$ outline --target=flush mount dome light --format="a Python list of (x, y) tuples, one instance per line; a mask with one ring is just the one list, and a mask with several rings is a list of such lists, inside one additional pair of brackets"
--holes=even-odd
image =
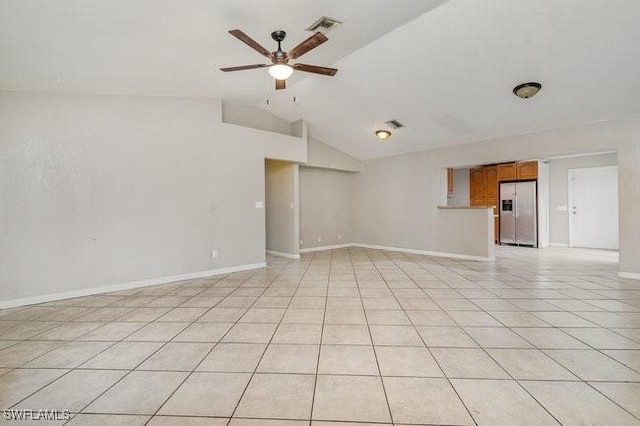
[(277, 63), (277, 64), (270, 66), (268, 70), (269, 74), (276, 80), (286, 80), (291, 76), (293, 72), (293, 68), (287, 64), (281, 63)]
[(391, 136), (391, 132), (387, 130), (377, 130), (375, 133), (376, 137), (381, 140), (388, 140)]
[(513, 93), (517, 96), (521, 98), (526, 99), (530, 98), (534, 96), (539, 92), (542, 87), (540, 83), (534, 82), (527, 82), (529, 83), (524, 83), (517, 86), (513, 89)]

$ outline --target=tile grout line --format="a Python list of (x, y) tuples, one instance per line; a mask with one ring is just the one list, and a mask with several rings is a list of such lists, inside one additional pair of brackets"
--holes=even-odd
[[(401, 271), (404, 275), (409, 277), (412, 282), (417, 285), (419, 289), (431, 299), (440, 307), (440, 311), (444, 313), (451, 318), (449, 311), (438, 304), (438, 300), (448, 299), (459, 300), (467, 300), (479, 308), (479, 309), (470, 312), (481, 312), (490, 316), (500, 323), (504, 325), (504, 327), (487, 327), (490, 328), (503, 329), (515, 332), (514, 328), (532, 328), (530, 327), (510, 327), (498, 318), (493, 316), (491, 313), (492, 311), (488, 311), (480, 305), (479, 305), (473, 300), (480, 299), (486, 299), (482, 297), (473, 298), (469, 293), (463, 290), (469, 290), (464, 285), (465, 281), (472, 285), (473, 285), (496, 295), (496, 299), (510, 303), (513, 298), (508, 296), (506, 297), (500, 296), (500, 293), (495, 293), (491, 290), (499, 289), (499, 290), (511, 288), (525, 293), (529, 296), (517, 300), (531, 300), (542, 301), (553, 305), (553, 303), (548, 301), (573, 300), (589, 304), (590, 304), (599, 311), (587, 311), (590, 312), (600, 312), (613, 315), (620, 318), (627, 320), (627, 317), (620, 315), (618, 311), (611, 311), (605, 308), (600, 308), (599, 306), (591, 304), (590, 301), (594, 300), (613, 301), (620, 303), (630, 300), (631, 299), (619, 298), (615, 298), (602, 294), (596, 293), (599, 291), (616, 290), (615, 286), (613, 283), (606, 289), (595, 289), (573, 284), (580, 281), (563, 281), (559, 279), (552, 278), (548, 281), (536, 281), (530, 277), (525, 269), (520, 269), (515, 276), (523, 279), (518, 281), (513, 285), (511, 285), (504, 283), (505, 287), (486, 287), (481, 283), (486, 282), (482, 279), (482, 275), (488, 274), (488, 282), (494, 281), (499, 284), (503, 278), (499, 272), (493, 271), (493, 273), (487, 271), (487, 268), (481, 267), (473, 263), (467, 262), (449, 262), (445, 261), (439, 262), (435, 262), (430, 259), (431, 263), (438, 265), (447, 270), (447, 274), (442, 274), (443, 271), (435, 271), (438, 274), (434, 275), (434, 271), (435, 270), (427, 268), (424, 264), (418, 262), (411, 256), (404, 255), (400, 256), (393, 255), (383, 252), (384, 257), (385, 256), (396, 266), (397, 270)], [(399, 257), (407, 259), (412, 263), (414, 263), (431, 275), (437, 278), (437, 282), (447, 285), (448, 288), (456, 292), (460, 297), (433, 299), (430, 294), (426, 292), (425, 287), (423, 287), (424, 283), (418, 284), (414, 281), (411, 271), (407, 271), (394, 260), (395, 259), (399, 261)], [(141, 329), (133, 331), (127, 336), (118, 341), (112, 342), (112, 344), (83, 362), (83, 364), (94, 358), (118, 343), (123, 341), (128, 337), (149, 325), (153, 323), (163, 323), (157, 319), (169, 314), (190, 300), (207, 291), (207, 287), (201, 287), (198, 292), (190, 295), (178, 292), (178, 288), (174, 285), (159, 296), (157, 292), (152, 292), (154, 295), (153, 299), (158, 300), (166, 296), (185, 297), (187, 300), (180, 304), (169, 308), (169, 310), (153, 321), (145, 322), (146, 323)], [(609, 358), (614, 362), (632, 370), (634, 369), (603, 352), (607, 348), (597, 349), (586, 343), (580, 338), (575, 337), (568, 332), (572, 329), (593, 329), (606, 330), (632, 342), (635, 340), (610, 329), (614, 327), (605, 327), (595, 323), (593, 327), (566, 327), (554, 326), (549, 323), (551, 327), (542, 327), (540, 328), (556, 329), (568, 337), (584, 343), (586, 347), (583, 349), (568, 349), (566, 350), (583, 351), (593, 351)], [(129, 315), (125, 313), (114, 319), (102, 323), (102, 321), (79, 321), (77, 320), (117, 303), (119, 301), (115, 301), (110, 304), (101, 306), (91, 306), (94, 308), (81, 316), (63, 321), (59, 325), (25, 340), (17, 340), (3, 350), (21, 342), (37, 342), (42, 341), (35, 338), (39, 336), (68, 324), (88, 322), (101, 322), (102, 324), (95, 329), (98, 329), (107, 324), (115, 322), (123, 316)], [(567, 296), (566, 298), (550, 299), (536, 296), (534, 289), (524, 286), (538, 282), (547, 289), (551, 291), (556, 291)], [(91, 333), (93, 331), (87, 331), (87, 332), (70, 340), (62, 340), (63, 343), (31, 360), (25, 362), (24, 364), (13, 369), (9, 369), (5, 374), (18, 369), (25, 369), (24, 365), (43, 357), (48, 353), (52, 352), (68, 343), (75, 342), (81, 342), (78, 339), (87, 334)], [(573, 288), (577, 291), (581, 290), (588, 292), (595, 293), (599, 297), (592, 299), (580, 299), (578, 295), (574, 294), (564, 294), (563, 291), (571, 291)], [(548, 311), (551, 312), (559, 312), (571, 314), (583, 319), (588, 322), (592, 322), (588, 319), (580, 315), (581, 311), (574, 312), (569, 310), (565, 307), (558, 305), (559, 311)], [(381, 276), (387, 286), (387, 290), (391, 292), (391, 294), (397, 302), (399, 302), (397, 290), (402, 289), (402, 286), (398, 287), (394, 285), (393, 288), (389, 286), (385, 277)], [(358, 290), (361, 305), (363, 309), (370, 337), (371, 340), (372, 338), (368, 315), (366, 315), (367, 309), (364, 309), (364, 301), (357, 282)], [(467, 328), (471, 329), (475, 327), (474, 325), (461, 326), (454, 318), (453, 322), (459, 325), (456, 327), (461, 330), (473, 341), (477, 344), (476, 340), (467, 333)], [(537, 316), (535, 312), (547, 312), (545, 311), (529, 311), (516, 305), (513, 305), (520, 310), (512, 312), (523, 312), (533, 316), (539, 319), (543, 322), (548, 322)], [(586, 384), (604, 397), (608, 399), (623, 410), (626, 411), (626, 410), (596, 389), (593, 388), (590, 383), (583, 379), (579, 378), (577, 382), (581, 382)], [(324, 331), (324, 318), (326, 317), (328, 300), (329, 298), (329, 281), (325, 294), (325, 304), (322, 328)], [(237, 286), (228, 288), (232, 288), (231, 292), (221, 297), (221, 299), (216, 303), (219, 303), (236, 292), (241, 289), (243, 284)], [(174, 338), (165, 341), (163, 345), (145, 359), (143, 363), (153, 356), (168, 343), (188, 343), (186, 342), (177, 342), (173, 341)], [(548, 268), (539, 270), (538, 276), (545, 277), (548, 273), (551, 277), (555, 274), (557, 275), (559, 271), (550, 272)], [(447, 284), (447, 276), (452, 276), (453, 274), (460, 275), (461, 281), (455, 280), (455, 285)], [(45, 385), (43, 388), (48, 386), (52, 383), (65, 376), (72, 371), (77, 369), (82, 370), (87, 370), (76, 366), (61, 376)], [(400, 306), (401, 310), (408, 318), (414, 329), (417, 329), (415, 322), (408, 316), (407, 311), (401, 304)], [(540, 350), (556, 364), (565, 369), (567, 368), (558, 363), (555, 359), (551, 358), (542, 350), (537, 345), (532, 345), (536, 350)], [(50, 306), (53, 307), (59, 307), (58, 311), (49, 312), (49, 314), (61, 313), (67, 308), (72, 306), (65, 307), (64, 304), (60, 306)], [(48, 315), (46, 312), (37, 316), (35, 316), (33, 321), (27, 320), (23, 322), (40, 322), (36, 320)], [(198, 319), (214, 308), (210, 307), (205, 311), (199, 317), (187, 324), (192, 324), (197, 323)], [(496, 362), (494, 358), (487, 352), (487, 349), (480, 345), (478, 345), (496, 364), (502, 368), (500, 364)], [(586, 282), (595, 284), (601, 287), (607, 287), (607, 285), (586, 279), (585, 280)], [(558, 288), (552, 285), (555, 282), (571, 288)], [(286, 312), (291, 304), (291, 299), (288, 305), (278, 325), (280, 325)], [(353, 266), (353, 260), (351, 256), (351, 252), (349, 252), (353, 273), (355, 274)], [(251, 308), (252, 307), (248, 307), (240, 318), (244, 317)], [(376, 353), (376, 362), (378, 365), (379, 376), (382, 377)], [(608, 380), (602, 382), (627, 383), (625, 381), (620, 381), (620, 382)], [(21, 324), (12, 327), (8, 327), (3, 333), (8, 330), (19, 327)], [(375, 261), (371, 261), (378, 272), (380, 275), (380, 271), (375, 264)], [(241, 321), (239, 319), (230, 327), (232, 328)], [(3, 315), (4, 316), (0, 316), (0, 321), (3, 321), (7, 317)], [(263, 290), (262, 294), (264, 294), (271, 284), (270, 284)], [(214, 343), (214, 347), (208, 352), (210, 353), (220, 341)], [(139, 297), (132, 295), (126, 295), (122, 298), (130, 297)], [(632, 349), (620, 349), (612, 348), (612, 350), (634, 350)], [(318, 365), (317, 363), (316, 368), (316, 380), (317, 382)], [(257, 296), (255, 301), (251, 306), (255, 305), (256, 301), (261, 296)], [(15, 312), (20, 312), (28, 310), (28, 308), (26, 308)], [(242, 281), (246, 282), (250, 280), (251, 276)], [(197, 280), (193, 280), (182, 284), (188, 284)], [(277, 326), (272, 336), (272, 340), (277, 330)], [(83, 340), (83, 342), (93, 342), (93, 340)], [(375, 354), (375, 346), (372, 339), (372, 344)], [(588, 275), (587, 278), (590, 276), (599, 277), (599, 275)], [(45, 340), (43, 341), (56, 342), (55, 340)], [(200, 362), (208, 356), (206, 355), (200, 360)], [(635, 306), (633, 304), (627, 303), (631, 307)], [(631, 329), (635, 329), (638, 327), (627, 327)], [(189, 375), (196, 371), (194, 368)], [(315, 385), (314, 388), (314, 395), (313, 399), (315, 399)], [(136, 309), (134, 306), (129, 312)], [(422, 340), (425, 347), (427, 343)], [(140, 367), (139, 363), (134, 369)], [(520, 338), (524, 337), (516, 333)], [(143, 370), (146, 371), (157, 371), (155, 370)], [(333, 257), (333, 250), (330, 255)], [(40, 369), (47, 369), (45, 366)], [(508, 377), (512, 376), (507, 372)], [(74, 306), (79, 307), (79, 303)], [(553, 382), (559, 380), (549, 380)], [(300, 287), (300, 281), (297, 286)], [(228, 287), (219, 287), (223, 289)], [(438, 286), (433, 288), (437, 290)], [(485, 298), (489, 300), (494, 298)], [(494, 311), (498, 313), (503, 311)], [(228, 329), (225, 335), (230, 331)], [(423, 337), (418, 333), (421, 339)], [(322, 344), (319, 345), (319, 351)], [(135, 370), (129, 370), (130, 373)], [(626, 291), (634, 291), (632, 290), (623, 290)], [(168, 371), (166, 370), (157, 370), (160, 371)], [(593, 382), (599, 382), (601, 381), (590, 381)], [(33, 393), (27, 397), (27, 398), (34, 394)], [(147, 296), (139, 296), (143, 298)], [(386, 309), (378, 309), (383, 311)], [(464, 310), (460, 312), (468, 312)], [(514, 379), (515, 381), (519, 383), (519, 381)], [(254, 370), (254, 375), (257, 373)], [(318, 357), (318, 362), (319, 364), (319, 355)], [(40, 392), (38, 390), (34, 393)], [(264, 357), (264, 351), (262, 355)], [(564, 330), (568, 328), (569, 330)], [(218, 281), (213, 282), (217, 283)]]
[[(554, 349), (541, 349), (530, 341), (525, 337), (519, 334), (510, 327), (505, 327), (515, 333), (520, 337), (523, 338), (536, 349), (541, 351), (554, 362), (577, 377), (582, 383), (594, 390), (626, 412), (635, 418), (640, 419), (639, 417), (630, 412), (619, 404), (590, 384), (587, 380), (583, 379), (575, 373), (548, 355), (545, 351)], [(460, 327), (465, 333), (470, 338), (501, 368), (528, 394), (547, 412), (557, 421), (560, 423), (550, 411), (516, 379), (511, 376), (493, 357), (488, 351), (473, 338), (473, 336), (469, 335), (464, 327), (460, 325)], [(558, 327), (551, 325), (550, 329), (555, 329), (572, 338), (576, 339), (590, 348), (584, 350), (593, 350), (611, 359), (615, 362), (626, 367), (626, 366), (594, 347), (576, 337), (571, 335)], [(488, 315), (491, 315), (481, 307), (479, 307), (481, 311)]]
[[(259, 295), (254, 301), (236, 321), (219, 339), (217, 342), (209, 342), (214, 344), (213, 345), (194, 367), (191, 371), (190, 370), (178, 385), (164, 400), (144, 424), (147, 425), (158, 413), (162, 408), (182, 386), (197, 370), (200, 365), (219, 344), (224, 338), (239, 321), (251, 308), (259, 298)], [(252, 271), (245, 280), (244, 280), (229, 293), (223, 297), (212, 307), (208, 309), (194, 320), (191, 324), (183, 329), (166, 343), (167, 346), (169, 342), (179, 343), (172, 340), (174, 339), (192, 325), (197, 323), (199, 319), (205, 315), (229, 297), (233, 297), (232, 295), (254, 276), (258, 274), (258, 271)], [(270, 284), (263, 290), (263, 294), (267, 290)], [(151, 358), (147, 357), (144, 362)], [(204, 290), (197, 294), (201, 294)]]
[[(312, 396), (310, 416), (309, 422), (309, 426), (311, 426), (313, 422), (313, 418), (315, 405), (315, 399), (317, 386), (318, 382), (320, 359), (322, 348), (322, 344), (324, 336), (324, 331), (326, 319), (326, 315), (328, 307), (328, 299), (331, 276), (332, 267), (334, 254), (332, 249), (329, 264), (329, 269), (327, 279), (326, 281), (325, 300), (323, 312), (323, 317), (321, 326), (320, 341), (318, 348), (316, 363)], [(311, 259), (310, 266), (315, 257), (315, 253), (313, 253)]]
[[(267, 291), (273, 281), (266, 285), (261, 293), (244, 311), (241, 316), (237, 318), (222, 336), (219, 337), (216, 342), (210, 342), (214, 344), (211, 349), (201, 359), (192, 370), (188, 372), (185, 378), (179, 384), (158, 407), (150, 417), (145, 424), (146, 425), (154, 418), (177, 391), (197, 370), (202, 363), (223, 340), (240, 321), (244, 316), (259, 299), (259, 297)], [(198, 322), (200, 318), (224, 301), (229, 297), (236, 297), (232, 295), (252, 278), (257, 275), (258, 275), (261, 270), (256, 271), (253, 271), (247, 275), (246, 279), (242, 280), (238, 285), (234, 287), (232, 291), (227, 294), (212, 307), (192, 322), (192, 325)], [(234, 274), (225, 275), (225, 278), (232, 275)], [(170, 339), (173, 340), (177, 335)]]
[[(505, 326), (505, 327), (526, 340), (537, 350), (542, 352), (555, 363), (578, 378), (580, 382), (586, 385), (598, 393), (635, 418), (640, 419), (639, 417), (630, 412), (626, 409), (593, 386), (587, 381), (583, 379), (553, 358), (548, 355), (545, 351), (550, 349), (542, 349), (537, 346), (527, 339), (511, 329), (511, 327)], [(467, 332), (464, 326), (459, 326), (465, 333), (470, 338), (499, 366), (528, 394), (547, 412), (557, 421), (558, 421), (552, 413), (519, 382), (521, 381), (514, 378), (495, 360), (491, 354), (470, 335)], [(571, 335), (560, 328), (549, 324), (551, 325), (550, 329), (556, 329), (570, 337), (576, 339), (590, 348), (581, 350), (590, 350), (598, 352), (606, 356), (616, 362), (624, 366), (623, 364), (585, 342), (576, 337)], [(491, 316), (492, 315), (479, 306), (481, 311)], [(570, 299), (578, 300), (580, 299), (573, 299), (571, 296)], [(533, 381), (531, 380), (522, 380), (525, 381)], [(561, 311), (565, 313), (569, 311)], [(458, 322), (454, 318), (454, 322)], [(601, 329), (605, 327), (597, 327)], [(571, 381), (574, 383), (577, 381)]]
[[(161, 343), (164, 343), (151, 353), (135, 366), (131, 369), (124, 371), (128, 371), (124, 375), (110, 386), (108, 387), (92, 400), (81, 408), (75, 415), (83, 414), (83, 411), (123, 380), (127, 377), (145, 362), (156, 354), (170, 343), (171, 339), (168, 340)], [(114, 346), (119, 343), (128, 342), (126, 339), (136, 333), (143, 329), (154, 322), (155, 320), (149, 322), (144, 326), (134, 331), (113, 345)], [(190, 326), (185, 326), (181, 331), (176, 334), (177, 335), (184, 331), (184, 330)], [(90, 360), (85, 360), (78, 368), (87, 363)], [(89, 413), (92, 414), (112, 414), (110, 413)], [(114, 320), (110, 322), (118, 322), (116, 320), (122, 317), (120, 316)], [(216, 305), (221, 302), (224, 298), (216, 303)], [(161, 342), (155, 341), (151, 341), (154, 343), (159, 343)], [(139, 414), (134, 414), (130, 413), (129, 415), (141, 415)], [(145, 424), (153, 417), (151, 416)], [(207, 289), (203, 289), (199, 294)], [(214, 308), (212, 306), (209, 310)], [(217, 283), (219, 280), (214, 281)], [(122, 315), (128, 315), (126, 313)], [(102, 370), (101, 368), (96, 370)], [(191, 323), (192, 325), (195, 321)], [(191, 281), (186, 282), (190, 283)], [(143, 414), (146, 416), (147, 414)]]
[[(516, 383), (530, 396), (553, 418), (561, 424), (561, 423), (543, 404), (522, 385), (519, 380), (512, 377), (510, 373), (503, 368), (486, 349), (488, 349), (479, 344), (473, 336), (469, 335), (464, 327), (460, 325), (460, 328), (470, 339), (474, 341), (477, 346), (510, 377)], [(576, 374), (560, 363), (551, 357), (545, 352), (534, 344), (518, 334), (522, 338), (528, 341), (528, 343), (532, 345), (533, 348), (542, 352), (555, 363), (578, 378), (579, 382), (583, 383), (593, 389), (597, 392), (635, 418), (639, 418), (634, 415), (607, 396), (591, 385)], [(582, 341), (580, 342), (592, 348), (588, 350), (596, 350), (597, 352), (601, 352)], [(490, 314), (482, 309), (484, 308), (479, 307), (481, 311), (490, 316)], [(548, 328), (558, 329), (558, 327), (552, 326)], [(513, 332), (510, 327), (504, 327)], [(567, 333), (566, 334), (570, 337), (575, 338)], [(457, 323), (453, 318), (451, 319)], [(531, 381), (529, 380), (522, 380), (525, 381)], [(571, 381), (574, 383), (577, 381)], [(623, 365), (625, 364), (619, 363)], [(449, 313), (445, 311), (448, 314)], [(457, 395), (457, 389), (456, 392)]]
[[(437, 359), (433, 354), (420, 334), (414, 324), (413, 329), (421, 340), (424, 346), (442, 373), (444, 378), (455, 393), (458, 399), (465, 409), (470, 418), (474, 423), (475, 425), (479, 425), (476, 420), (471, 413), (467, 405), (460, 396), (448, 377), (445, 373)], [(366, 255), (372, 262), (374, 266), (389, 289), (388, 283), (375, 264), (375, 262), (365, 250)], [(402, 310), (406, 316), (406, 312), (402, 304), (398, 300), (394, 292), (392, 290), (391, 292), (396, 301), (399, 305)], [(397, 266), (397, 264), (383, 252), (383, 255), (387, 257), (392, 263)], [(413, 322), (407, 314), (409, 321)], [(414, 284), (416, 284), (414, 280)]]
[[(46, 384), (11, 406), (14, 407), (47, 387), (68, 375), (72, 372), (78, 370), (84, 370), (80, 367), (90, 360), (98, 356), (112, 347), (120, 343), (125, 339), (138, 331), (137, 329), (118, 341), (115, 341), (110, 345), (101, 351), (90, 357), (75, 367), (71, 368), (67, 372)], [(60, 348), (69, 343), (78, 341), (77, 339), (85, 335), (94, 331), (95, 329), (93, 329), (79, 336), (72, 340), (66, 341), (62, 341), (64, 343), (41, 355), (23, 364), (25, 365), (42, 357)], [(111, 385), (105, 392), (129, 374), (130, 373), (126, 373), (118, 380)], [(22, 369), (22, 366), (13, 369), (15, 370)], [(78, 411), (79, 414), (86, 406)], [(100, 326), (95, 328), (96, 329), (102, 327)], [(67, 368), (59, 368), (63, 370)], [(107, 322), (104, 325), (111, 323)], [(87, 406), (91, 404), (92, 400)], [(50, 368), (57, 370), (56, 368)]]
[[(243, 398), (252, 381), (255, 376), (261, 362), (280, 326), (286, 314), (286, 310), (290, 307), (297, 292), (300, 286), (301, 281), (309, 266), (307, 264), (307, 267), (300, 278), (283, 314), (276, 326), (268, 342), (266, 342), (265, 347), (253, 371), (231, 413), (228, 420), (227, 425), (229, 425)], [(261, 294), (261, 296), (275, 283), (280, 276), (276, 276), (265, 289)], [(285, 266), (288, 266), (292, 264), (294, 260), (290, 259)], [(286, 271), (286, 267), (282, 269)], [(239, 322), (241, 318), (237, 321)]]
[[(369, 337), (376, 362), (376, 367), (378, 370), (378, 375), (383, 391), (390, 419), (392, 424), (395, 424), (391, 407), (388, 395), (380, 367), (380, 365), (370, 326), (363, 300), (359, 282), (353, 263), (353, 258), (351, 254), (351, 249), (349, 249), (348, 255), (350, 260), (351, 268), (352, 269), (362, 308)], [(374, 262), (366, 255), (387, 287), (389, 289), (388, 285), (377, 269)]]

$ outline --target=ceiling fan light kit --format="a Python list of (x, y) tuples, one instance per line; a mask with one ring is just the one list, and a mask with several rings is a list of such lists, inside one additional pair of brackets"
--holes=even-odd
[(279, 80), (285, 80), (289, 78), (293, 73), (293, 68), (286, 64), (278, 63), (280, 64), (275, 64), (268, 68), (268, 72), (274, 79)]
[(320, 32), (317, 32), (294, 48), (287, 52), (283, 51), (281, 47), (281, 42), (286, 38), (286, 31), (274, 31), (271, 35), (272, 39), (278, 43), (278, 47), (276, 51), (270, 52), (239, 29), (229, 30), (229, 33), (262, 55), (271, 60), (272, 64), (260, 64), (221, 68), (221, 71), (226, 72), (240, 71), (268, 67), (268, 72), (276, 81), (276, 90), (281, 90), (286, 88), (286, 80), (292, 75), (294, 70), (328, 76), (333, 76), (337, 73), (338, 69), (298, 63), (290, 65), (289, 61), (297, 59), (306, 53), (322, 44), (328, 40), (326, 36)]

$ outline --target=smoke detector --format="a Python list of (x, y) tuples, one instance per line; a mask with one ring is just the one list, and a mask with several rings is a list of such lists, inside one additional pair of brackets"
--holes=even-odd
[(321, 31), (326, 32), (338, 25), (342, 24), (342, 22), (338, 20), (324, 16), (323, 16), (308, 27), (306, 30), (312, 32)]
[(384, 123), (388, 125), (388, 126), (394, 129), (398, 129), (404, 127), (404, 125), (397, 120), (395, 119), (393, 119)]

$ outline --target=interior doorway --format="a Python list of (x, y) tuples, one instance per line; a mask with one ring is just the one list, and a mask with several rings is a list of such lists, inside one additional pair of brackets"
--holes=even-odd
[(618, 229), (618, 166), (608, 166), (606, 167), (598, 167), (570, 169), (568, 178), (569, 224), (569, 247), (576, 247), (617, 250), (619, 238)]
[(265, 243), (266, 253), (289, 258), (299, 258), (299, 170), (298, 164), (282, 161), (265, 159), (265, 227), (266, 239)]

